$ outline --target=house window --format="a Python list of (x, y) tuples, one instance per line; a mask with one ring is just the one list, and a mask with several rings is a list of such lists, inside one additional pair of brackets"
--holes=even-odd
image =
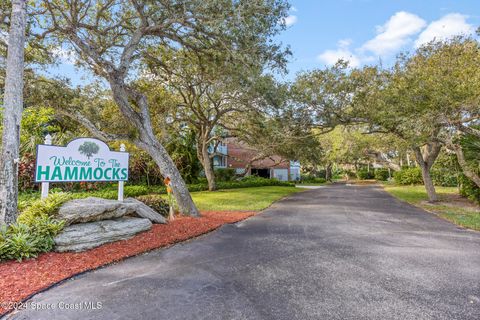
[(227, 163), (226, 156), (221, 156), (215, 155), (213, 159), (213, 163), (214, 167), (226, 167)]

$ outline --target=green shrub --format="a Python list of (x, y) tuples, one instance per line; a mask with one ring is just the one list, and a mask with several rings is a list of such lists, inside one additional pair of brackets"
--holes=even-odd
[(216, 181), (232, 181), (235, 177), (235, 170), (231, 168), (218, 168), (214, 170), (214, 173)]
[(3, 226), (0, 230), (0, 260), (8, 260), (15, 259), (19, 261), (30, 258), (36, 257), (39, 253), (51, 251), (54, 245), (54, 238), (63, 228), (65, 222), (54, 219), (43, 212), (42, 214), (36, 215), (29, 215), (23, 224), (18, 222), (8, 226)]
[(431, 177), (433, 181), (434, 185), (447, 187), (451, 187), (458, 186), (458, 181), (457, 172), (452, 170), (449, 168), (436, 168), (434, 167), (431, 171)]
[[(206, 184), (192, 184), (188, 185), (188, 190), (191, 192), (204, 191), (208, 190), (208, 184), (204, 183)], [(217, 188), (219, 184), (223, 184), (221, 182), (219, 183), (217, 183)]]
[(389, 173), (388, 169), (376, 169), (374, 174), (374, 178), (377, 180), (382, 181), (387, 181), (389, 178)]
[[(148, 194), (149, 192), (149, 188), (146, 186), (141, 185), (139, 186), (134, 185), (124, 186), (124, 193), (125, 197), (136, 197), (142, 195)], [(118, 195), (114, 196), (117, 197), (117, 196)]]
[[(75, 198), (93, 197), (97, 197), (107, 199), (118, 199), (118, 185), (113, 188), (109, 189), (105, 189), (91, 192), (75, 193)], [(128, 185), (124, 187), (124, 197), (135, 197), (155, 192), (151, 189), (154, 189), (143, 185)], [(158, 186), (157, 189), (161, 189), (165, 190), (165, 187), (161, 186)]]
[(51, 216), (55, 216), (55, 215), (62, 204), (74, 198), (74, 194), (70, 193), (59, 192), (57, 193), (51, 193), (47, 198), (43, 199), (38, 199), (31, 202), (26, 207), (18, 217), (18, 222), (22, 223), (26, 223), (26, 221), (30, 221), (36, 218), (44, 215)]
[(15, 224), (10, 226), (7, 228), (3, 228), (2, 233), (3, 242), (1, 246), (0, 257), (2, 260), (6, 260), (15, 259), (19, 261), (30, 258), (36, 257), (39, 252), (38, 245), (41, 241), (40, 237), (36, 237), (25, 224)]
[(480, 204), (480, 188), (471, 180), (464, 175), (463, 174), (459, 176), (459, 192), (462, 196), (467, 197), (467, 198)]
[(64, 222), (54, 218), (60, 206), (65, 202), (74, 198), (74, 194), (70, 193), (59, 192), (57, 193), (52, 193), (45, 199), (39, 199), (24, 203), (24, 209), (17, 219), (17, 222), (8, 226), (3, 226), (0, 231), (0, 260), (8, 260), (13, 259), (20, 260), (36, 257), (39, 253), (51, 251), (54, 245), (54, 237), (64, 228)]
[(144, 203), (156, 211), (160, 214), (165, 217), (168, 217), (169, 213), (169, 206), (168, 202), (159, 195), (156, 195), (153, 194), (149, 195), (145, 195), (137, 197), (136, 199)]
[(417, 167), (413, 167), (415, 168), (406, 168), (401, 170), (394, 173), (394, 180), (397, 184), (402, 185), (409, 185), (422, 184), (423, 180), (422, 176), (421, 169)]
[(351, 170), (346, 170), (340, 169), (333, 172), (333, 179), (345, 179), (345, 177), (347, 174), (349, 178), (355, 177), (357, 176), (355, 172)]
[(241, 181), (219, 182), (217, 185), (218, 189), (226, 189), (241, 188), (250, 187), (271, 186), (294, 186), (294, 183), (289, 182), (285, 181), (280, 181), (276, 179), (272, 178), (264, 178), (256, 176), (247, 176), (240, 180)]
[(308, 174), (302, 174), (300, 177), (300, 181), (303, 183), (312, 183), (316, 177), (314, 175)]
[(309, 177), (308, 179), (304, 180), (300, 180), (300, 182), (298, 183), (305, 184), (312, 183), (316, 183), (320, 184), (322, 183), (326, 183), (326, 179), (321, 177)]
[(358, 179), (363, 180), (369, 179), (373, 179), (374, 177), (374, 173), (373, 171), (369, 171), (365, 169), (359, 169), (356, 174)]
[(321, 178), (326, 179), (326, 170), (324, 169), (320, 169), (322, 170), (317, 171), (315, 176), (317, 177), (315, 178)]

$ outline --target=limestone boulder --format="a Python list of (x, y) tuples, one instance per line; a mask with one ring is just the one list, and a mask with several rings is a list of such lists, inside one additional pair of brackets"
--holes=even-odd
[(134, 213), (136, 209), (137, 205), (133, 203), (126, 203), (115, 200), (111, 200), (93, 197), (90, 197), (82, 199), (78, 199), (67, 202), (60, 207), (57, 218), (65, 221), (66, 226), (77, 223), (81, 223), (90, 222), (122, 217)]
[(141, 232), (149, 230), (152, 225), (150, 220), (142, 218), (136, 218), (126, 217), (117, 219), (75, 224), (65, 227), (63, 231), (54, 238), (55, 246), (55, 251), (60, 252), (73, 251), (77, 252), (91, 249), (106, 243), (128, 239)]
[(122, 202), (121, 201), (105, 199), (93, 197), (73, 200), (62, 205), (59, 210), (57, 218), (65, 221), (66, 226), (81, 223), (91, 222), (118, 218), (126, 216), (134, 216), (148, 219), (154, 223), (167, 223), (166, 219), (154, 210), (142, 202), (133, 198), (129, 198)]

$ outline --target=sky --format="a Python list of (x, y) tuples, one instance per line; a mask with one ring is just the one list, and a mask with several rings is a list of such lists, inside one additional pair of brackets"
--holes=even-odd
[(480, 0), (316, 0), (291, 0), (290, 16), (285, 20), (288, 27), (277, 39), (292, 49), (293, 55), (288, 66), (289, 74), (285, 77), (292, 80), (297, 72), (321, 68), (333, 64), (340, 58), (347, 60), (354, 67), (381, 62), (385, 65), (392, 64), (396, 56), (401, 52), (411, 52), (421, 44), (432, 40), (449, 38), (457, 34), (473, 34), (480, 25)]
[[(284, 80), (292, 80), (298, 72), (321, 68), (334, 64), (340, 58), (347, 60), (354, 67), (381, 62), (385, 65), (392, 64), (395, 58), (400, 52), (411, 51), (423, 43), (436, 39), (446, 39), (458, 34), (473, 34), (480, 25), (480, 0), (290, 0), (292, 7), (286, 20), (287, 29), (276, 39), (292, 49), (293, 54), (288, 65), (288, 74), (284, 76)], [(49, 69), (50, 75), (59, 75), (69, 78), (74, 86), (91, 82), (90, 75), (78, 70), (70, 63), (71, 57), (65, 56), (61, 65)]]

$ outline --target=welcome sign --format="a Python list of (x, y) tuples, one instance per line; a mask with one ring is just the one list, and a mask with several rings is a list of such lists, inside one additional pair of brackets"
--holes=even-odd
[(37, 153), (35, 177), (35, 182), (66, 182), (99, 181), (124, 181), (128, 180), (128, 172), (129, 154), (125, 152), (120, 152), (110, 151), (109, 147), (101, 140), (90, 138), (81, 138), (70, 141), (67, 146), (37, 145)]

